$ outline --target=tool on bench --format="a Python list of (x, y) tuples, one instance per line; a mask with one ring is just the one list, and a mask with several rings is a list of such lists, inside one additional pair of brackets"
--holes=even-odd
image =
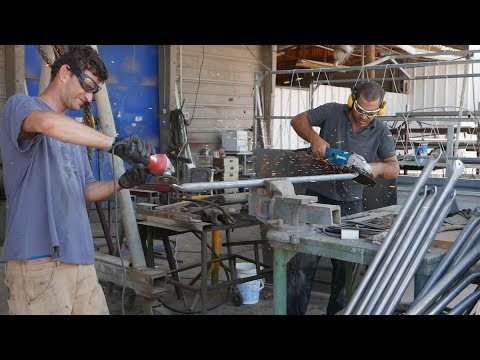
[[(366, 185), (370, 187), (374, 187), (376, 183), (371, 174), (372, 170), (371, 166), (369, 165), (363, 157), (357, 154), (348, 152), (343, 150), (327, 147), (325, 153), (325, 157), (327, 162), (333, 165), (342, 166), (342, 172), (346, 170), (346, 168), (348, 172), (355, 172), (359, 174), (356, 178), (352, 179), (355, 181), (362, 184)], [(302, 148), (297, 151), (305, 151), (308, 153), (312, 152), (311, 146), (307, 148)]]

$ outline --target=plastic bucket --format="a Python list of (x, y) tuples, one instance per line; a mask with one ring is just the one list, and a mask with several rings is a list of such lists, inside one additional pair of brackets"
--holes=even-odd
[(417, 156), (428, 156), (428, 153), (427, 144), (423, 143), (414, 143), (414, 148), (416, 157)]
[[(258, 279), (236, 285), (241, 298), (243, 304), (254, 304), (258, 303), (260, 290), (264, 288), (264, 279)], [(253, 276), (257, 274), (256, 269), (256, 265), (253, 263), (244, 262), (246, 263), (237, 263), (235, 267), (236, 271), (236, 278), (243, 278)]]

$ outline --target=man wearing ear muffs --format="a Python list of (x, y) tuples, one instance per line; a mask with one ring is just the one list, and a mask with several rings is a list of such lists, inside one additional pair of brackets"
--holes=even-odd
[[(396, 155), (394, 142), (390, 131), (387, 126), (375, 117), (383, 114), (386, 108), (386, 104), (384, 100), (385, 92), (381, 86), (373, 82), (364, 82), (353, 87), (347, 104), (328, 103), (296, 115), (291, 121), (291, 125), (298, 135), (311, 144), (312, 156), (319, 158), (324, 158), (327, 147), (337, 148), (354, 154), (369, 164), (370, 174), (374, 177), (380, 176), (386, 179), (395, 179), (399, 174), (399, 166)], [(315, 255), (299, 253), (288, 263), (287, 298), (287, 315), (304, 315), (307, 309), (313, 284), (315, 273), (320, 257)], [(351, 215), (362, 211), (363, 185), (350, 179), (345, 181), (316, 182), (306, 183), (306, 195), (318, 196), (318, 203), (339, 205), (341, 209), (341, 216)], [(327, 309), (327, 315), (336, 314), (346, 306), (344, 297), (345, 289), (345, 262), (331, 258), (332, 264), (332, 276), (330, 297)], [(311, 126), (321, 127), (319, 135)], [(373, 162), (376, 155), (380, 158), (382, 162)]]

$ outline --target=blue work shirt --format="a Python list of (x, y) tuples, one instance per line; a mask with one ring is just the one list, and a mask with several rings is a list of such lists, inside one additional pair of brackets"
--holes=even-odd
[(52, 254), (54, 246), (59, 246), (60, 254), (58, 261), (75, 264), (94, 264), (93, 240), (88, 215), (86, 209), (85, 186), (95, 181), (87, 156), (86, 147), (65, 143), (39, 133), (29, 139), (17, 141), (24, 119), (33, 111), (40, 110), (53, 112), (49, 105), (39, 98), (17, 93), (8, 99), (4, 106), (0, 127), (0, 142), (3, 164), (4, 182), (7, 200), (7, 217), (4, 256), (5, 260), (23, 260), (45, 255)]
[[(328, 103), (307, 111), (307, 117), (311, 125), (320, 127), (320, 136), (329, 143), (330, 147), (358, 154), (365, 158), (368, 163), (374, 162), (376, 155), (382, 160), (396, 155), (394, 142), (390, 131), (386, 124), (376, 118), (366, 127), (354, 132), (348, 115), (350, 110), (347, 104), (332, 103)], [(352, 180), (346, 180), (342, 181), (330, 181), (324, 182), (306, 183), (305, 187), (314, 191), (328, 198), (339, 201), (350, 202), (362, 199), (364, 185)]]

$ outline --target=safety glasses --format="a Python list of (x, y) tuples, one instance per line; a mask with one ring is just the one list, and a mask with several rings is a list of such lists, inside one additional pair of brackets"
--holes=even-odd
[(379, 114), (380, 108), (379, 108), (375, 110), (367, 110), (363, 108), (359, 105), (357, 100), (355, 100), (353, 106), (354, 110), (359, 114), (362, 115), (364, 114), (369, 117), (373, 117)]
[(74, 63), (69, 61), (65, 63), (69, 66), (69, 69), (76, 75), (79, 80), (81, 87), (87, 92), (95, 94), (96, 93), (101, 90), (101, 87), (91, 78), (84, 72), (79, 69)]

